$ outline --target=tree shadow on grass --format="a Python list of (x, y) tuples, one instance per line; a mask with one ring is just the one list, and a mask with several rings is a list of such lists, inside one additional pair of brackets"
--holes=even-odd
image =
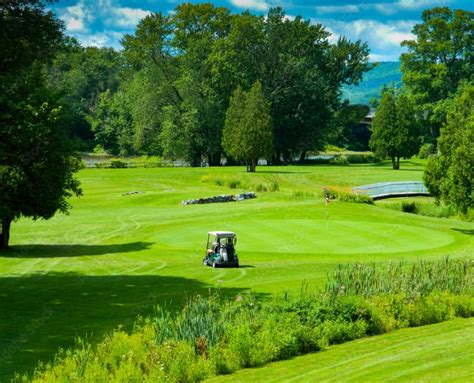
[[(196, 294), (203, 296), (217, 292), (216, 288), (198, 280), (174, 276), (142, 275), (126, 275), (92, 276), (70, 273), (51, 273), (47, 274), (9, 277), (0, 278), (0, 358), (0, 381), (10, 381), (15, 371), (23, 373), (31, 373), (37, 365), (38, 361), (51, 361), (59, 347), (67, 348), (74, 345), (75, 338), (79, 337), (86, 338), (93, 343), (103, 339), (104, 334), (109, 333), (120, 325), (126, 330), (130, 330), (138, 315), (145, 316), (152, 315), (157, 305), (165, 306), (168, 310), (175, 312), (182, 307), (186, 300)], [(220, 295), (228, 299), (233, 299), (247, 289), (222, 287), (218, 289)]]
[(474, 235), (474, 229), (464, 229), (452, 228), (452, 230), (468, 235)]
[(70, 257), (90, 256), (111, 254), (114, 253), (125, 253), (136, 252), (149, 249), (154, 244), (151, 242), (132, 242), (130, 243), (102, 245), (63, 245), (59, 244), (43, 245), (38, 244), (28, 245), (16, 245), (12, 246), (6, 251), (0, 253), (0, 257), (23, 258), (47, 258)]

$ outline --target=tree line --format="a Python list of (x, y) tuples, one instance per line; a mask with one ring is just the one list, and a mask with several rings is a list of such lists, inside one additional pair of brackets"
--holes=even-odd
[[(308, 151), (320, 149), (327, 143), (336, 143), (355, 148), (367, 145), (368, 135), (353, 128), (368, 111), (367, 106), (351, 105), (341, 99), (341, 86), (359, 83), (365, 71), (370, 70), (368, 45), (361, 41), (352, 42), (342, 36), (334, 43), (325, 27), (297, 17), (290, 20), (281, 8), (272, 8), (264, 18), (247, 12), (232, 14), (229, 9), (208, 4), (181, 4), (170, 14), (153, 13), (141, 20), (134, 33), (123, 36), (122, 49), (83, 47), (75, 40), (65, 35), (63, 23), (51, 12), (45, 9), (46, 0), (5, 0), (0, 3), (0, 183), (0, 248), (8, 248), (10, 223), (18, 217), (49, 218), (57, 211), (69, 211), (68, 197), (81, 194), (80, 184), (73, 176), (80, 166), (75, 152), (96, 147), (121, 155), (146, 154), (184, 159), (197, 166), (204, 159), (211, 165), (219, 165), (223, 155), (231, 162), (246, 162), (249, 171), (254, 171), (256, 162), (262, 155), (275, 164), (297, 157), (303, 160)], [(473, 13), (443, 7), (425, 11), (421, 22), (413, 28), (416, 40), (403, 42), (409, 51), (401, 57), (404, 85), (402, 95), (388, 88), (381, 99), (372, 130), (371, 147), (383, 157), (391, 157), (394, 168), (399, 167), (399, 159), (414, 154), (422, 143), (430, 143), (439, 152), (429, 160), (424, 179), (433, 195), (463, 212), (473, 206), (473, 142), (472, 101), (474, 64), (473, 43)]]
[(343, 37), (331, 44), (329, 32), (320, 24), (313, 24), (299, 17), (289, 20), (281, 8), (272, 8), (265, 17), (248, 13), (232, 14), (229, 9), (208, 4), (179, 4), (172, 15), (154, 13), (141, 20), (134, 33), (124, 36), (121, 42), (123, 49), (119, 53), (110, 49), (83, 48), (70, 39), (50, 68), (51, 79), (67, 95), (71, 110), (71, 122), (74, 131), (88, 149), (96, 145), (112, 153), (124, 155), (143, 154), (164, 156), (173, 159), (185, 159), (194, 167), (204, 159), (211, 165), (219, 165), (223, 155), (232, 160), (240, 160), (239, 156), (233, 155), (223, 147), (223, 131), (231, 97), (238, 87), (247, 92), (256, 82), (260, 83), (262, 95), (268, 103), (272, 134), (270, 143), (272, 151), (265, 153), (270, 161), (277, 163), (282, 159), (288, 161), (295, 156), (304, 157), (307, 150), (321, 149), (334, 129), (333, 116), (345, 106), (341, 101), (341, 85), (346, 84), (357, 84), (365, 71), (369, 69), (367, 44), (360, 41), (352, 42)]

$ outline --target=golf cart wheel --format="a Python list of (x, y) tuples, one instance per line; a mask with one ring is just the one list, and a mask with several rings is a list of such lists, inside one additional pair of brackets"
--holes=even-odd
[(236, 268), (239, 268), (239, 264), (238, 261), (235, 265)]
[(204, 266), (208, 266), (208, 261), (206, 260), (204, 260), (203, 263)]

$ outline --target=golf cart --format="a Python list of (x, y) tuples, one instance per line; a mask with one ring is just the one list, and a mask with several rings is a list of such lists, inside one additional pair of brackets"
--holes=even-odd
[(232, 232), (222, 231), (212, 231), (208, 233), (205, 258), (202, 263), (206, 266), (219, 267), (239, 267), (239, 262), (237, 254), (235, 251), (235, 247), (237, 240), (236, 234)]

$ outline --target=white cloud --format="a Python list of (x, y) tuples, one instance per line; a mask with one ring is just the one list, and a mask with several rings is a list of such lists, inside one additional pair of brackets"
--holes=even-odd
[(320, 14), (342, 13), (357, 13), (361, 10), (359, 5), (345, 5), (343, 6), (316, 6), (316, 11)]
[(261, 0), (231, 0), (231, 3), (237, 7), (245, 9), (253, 10), (264, 11), (268, 10), (270, 8), (270, 4), (265, 1)]
[(92, 34), (88, 33), (84, 34), (76, 34), (75, 36), (82, 45), (88, 47), (112, 47), (116, 49), (121, 49), (120, 41), (124, 34), (120, 32), (99, 32)]
[(332, 35), (329, 41), (334, 42), (340, 36), (345, 36), (351, 40), (361, 40), (368, 43), (371, 53), (371, 59), (375, 60), (383, 58), (383, 61), (393, 61), (398, 60), (399, 56), (405, 50), (399, 45), (403, 40), (415, 39), (411, 32), (413, 26), (418, 22), (414, 21), (390, 21), (383, 23), (375, 20), (365, 19), (360, 19), (347, 22), (334, 19), (326, 20), (311, 20), (314, 22), (318, 22), (324, 25)]
[(140, 8), (116, 7), (110, 7), (111, 17), (107, 19), (107, 24), (111, 24), (121, 28), (130, 29), (135, 28), (138, 22), (142, 19), (149, 15), (152, 12), (144, 10)]
[(65, 22), (66, 31), (71, 32), (87, 32), (88, 28), (86, 27), (86, 23), (91, 20), (91, 16), (88, 11), (82, 0), (79, 3), (73, 6), (67, 7), (65, 9), (59, 17)]
[(64, 21), (67, 33), (75, 37), (83, 46), (111, 46), (120, 49), (119, 42), (124, 33), (131, 32), (137, 25), (139, 21), (152, 12), (139, 8), (122, 7), (114, 4), (114, 0), (101, 0), (95, 1), (79, 0), (76, 4), (68, 7), (58, 9), (58, 15)]
[(454, 1), (452, 0), (399, 0), (395, 2), (366, 3), (341, 5), (316, 6), (315, 9), (319, 15), (332, 14), (351, 14), (373, 10), (388, 15), (394, 14), (400, 11), (415, 10), (420, 10), (424, 8), (430, 8), (436, 6), (448, 5)]

